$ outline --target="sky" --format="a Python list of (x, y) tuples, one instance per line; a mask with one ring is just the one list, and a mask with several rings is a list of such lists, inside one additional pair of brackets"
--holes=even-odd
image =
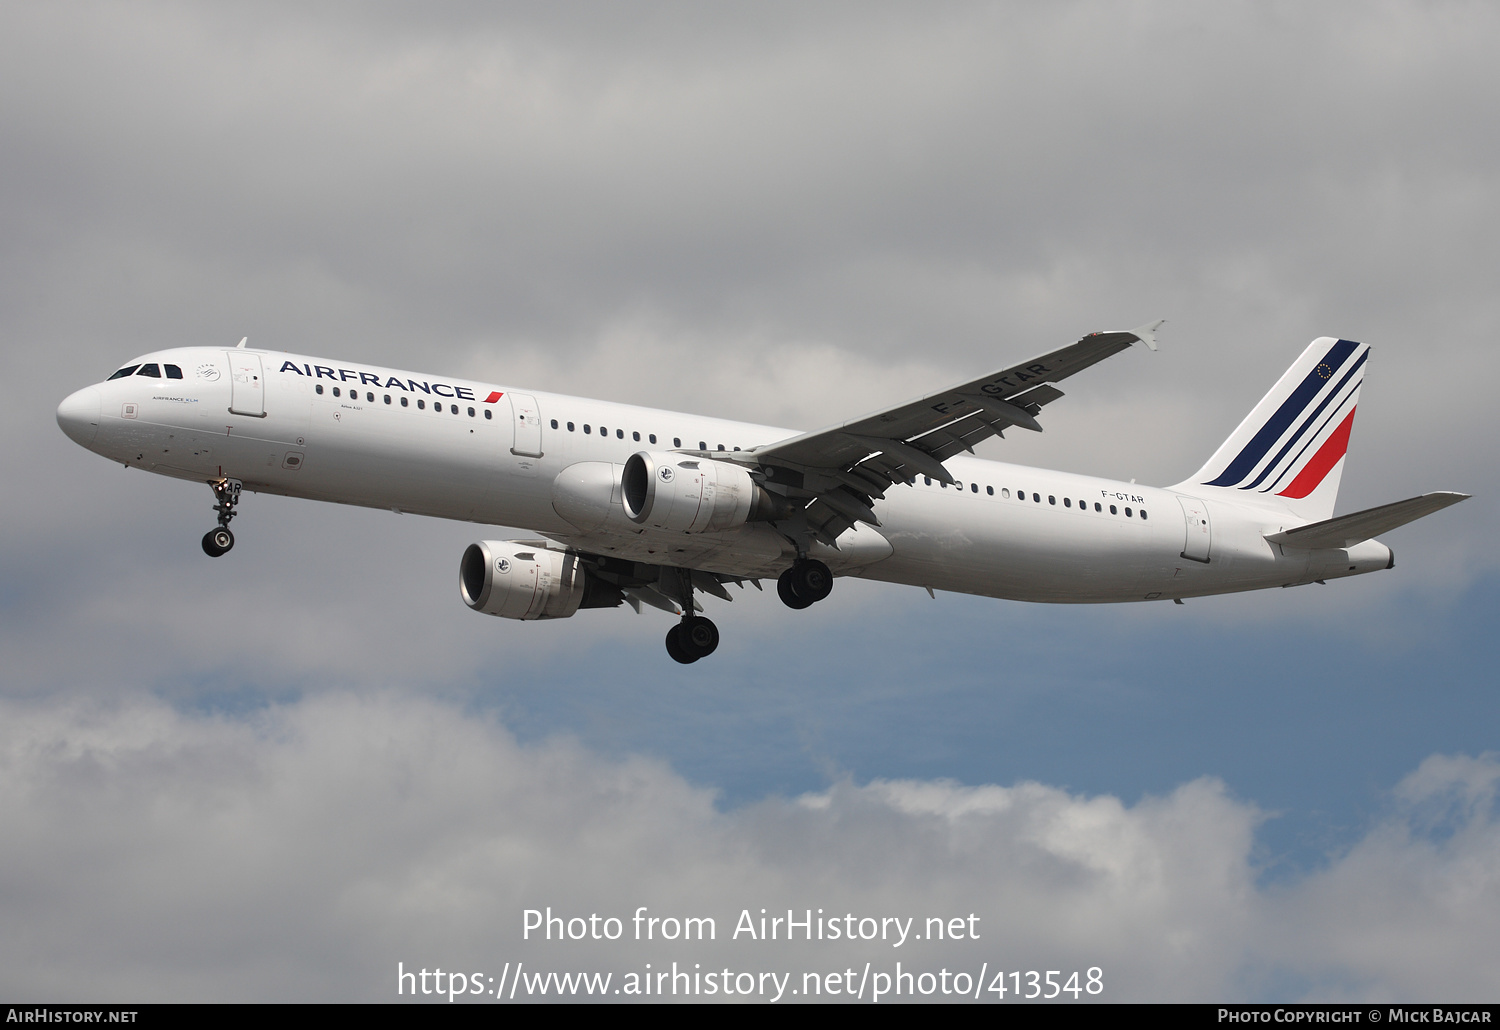
[[(995, 971), (1075, 973), (1082, 1001), (1494, 1001), (1500, 941), (1500, 703), (1495, 690), (1500, 568), (1488, 531), (1496, 524), (1500, 135), (1492, 127), (1500, 12), (1486, 3), (1170, 4), (169, 4), (0, 5), (0, 465), (0, 999), (72, 1001), (412, 1001), (487, 1000), (515, 971), (610, 973), (611, 991), (651, 970), (729, 971), (710, 1000), (797, 1002), (815, 973), (821, 1000), (872, 1000), (882, 975), (960, 973), (992, 1002)], [(828, 602), (793, 613), (769, 591), (706, 602), (724, 637), (712, 659), (680, 668), (663, 653), (667, 616), (610, 609), (542, 625), (480, 617), (455, 596), (462, 549), (515, 531), (255, 495), (241, 503), (234, 553), (211, 563), (198, 546), (212, 519), (208, 489), (111, 466), (63, 437), (53, 415), (62, 397), (153, 348), (238, 343), (807, 429), (834, 423), (1104, 331), (1159, 319), (1160, 352), (1133, 349), (1074, 379), (1038, 434), (986, 443), (981, 456), (1167, 486), (1194, 471), (1313, 337), (1339, 335), (1374, 347), (1337, 506), (1344, 513), (1434, 489), (1474, 498), (1388, 535), (1396, 568), (1356, 580), (1167, 605), (1036, 606), (841, 579)], [(872, 939), (761, 940), (736, 925), (765, 911), (884, 929)], [(634, 913), (715, 920), (714, 940), (635, 940)], [(528, 918), (619, 918), (620, 939), (539, 940)], [(444, 991), (425, 995), (398, 973), (440, 968)]]

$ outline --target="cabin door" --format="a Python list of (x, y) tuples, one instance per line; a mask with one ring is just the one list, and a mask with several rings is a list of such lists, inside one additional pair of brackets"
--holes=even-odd
[(537, 403), (533, 396), (510, 393), (514, 434), (514, 442), (510, 452), (516, 455), (534, 457), (542, 457), (541, 428), (541, 419)]
[(227, 351), (231, 375), (231, 413), (255, 417), (266, 417), (264, 404), (265, 383), (260, 353), (235, 349)]
[(1208, 564), (1210, 559), (1211, 527), (1209, 515), (1206, 503), (1200, 499), (1187, 497), (1178, 495), (1185, 519), (1185, 543), (1181, 554), (1183, 558)]

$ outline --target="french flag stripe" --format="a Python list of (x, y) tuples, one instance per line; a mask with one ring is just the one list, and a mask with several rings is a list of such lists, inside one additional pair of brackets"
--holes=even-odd
[(1349, 414), (1287, 488), (1278, 495), (1295, 499), (1304, 498), (1319, 486), (1329, 472), (1346, 453), (1356, 407)]

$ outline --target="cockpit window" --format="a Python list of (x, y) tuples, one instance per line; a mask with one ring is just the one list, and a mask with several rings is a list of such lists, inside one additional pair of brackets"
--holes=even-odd
[(107, 381), (127, 377), (133, 374), (139, 366), (137, 365), (131, 365), (117, 371), (109, 377)]
[(172, 379), (182, 379), (183, 375), (180, 367), (174, 364), (165, 364), (164, 368), (167, 378)]
[(141, 366), (136, 374), (140, 376), (157, 378), (161, 378), (161, 373), (158, 364), (154, 363), (148, 363)]

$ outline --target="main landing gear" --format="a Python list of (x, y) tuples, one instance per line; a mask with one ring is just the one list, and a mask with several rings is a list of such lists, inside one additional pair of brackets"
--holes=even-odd
[(666, 650), (677, 663), (690, 664), (713, 653), (719, 643), (719, 631), (710, 619), (694, 614), (698, 608), (693, 599), (694, 587), (691, 571), (679, 569), (661, 569), (660, 589), (679, 603), (683, 614), (680, 622), (669, 630), (666, 636)]
[(804, 609), (829, 596), (833, 586), (833, 573), (824, 563), (815, 559), (801, 558), (778, 577), (777, 590), (782, 601), (789, 607), (795, 609)]
[(202, 539), (202, 548), (209, 557), (218, 557), (228, 552), (234, 546), (234, 536), (228, 527), (230, 520), (234, 517), (242, 488), (242, 482), (236, 479), (226, 479), (209, 483), (217, 501), (213, 509), (218, 513), (218, 527), (208, 532)]
[(682, 664), (690, 664), (713, 653), (719, 642), (719, 632), (713, 622), (706, 617), (687, 615), (666, 634), (666, 649), (674, 660)]

